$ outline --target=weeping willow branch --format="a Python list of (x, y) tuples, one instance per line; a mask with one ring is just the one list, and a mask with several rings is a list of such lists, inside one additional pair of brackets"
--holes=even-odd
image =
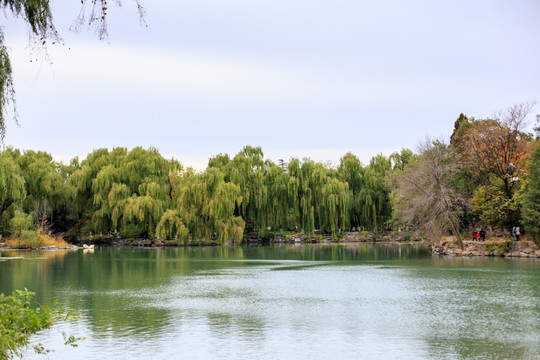
[[(49, 0), (0, 0), (0, 7), (7, 16), (9, 12), (14, 18), (22, 18), (29, 27), (29, 46), (32, 58), (39, 55), (47, 61), (51, 62), (47, 50), (47, 44), (64, 43), (55, 27)], [(18, 116), (16, 106), (12, 66), (5, 42), (4, 34), (0, 27), (0, 144), (4, 142), (6, 131), (6, 119), (9, 108), (13, 113), (13, 120), (18, 125)], [(108, 38), (107, 21), (108, 0), (103, 0), (81, 0), (81, 9), (72, 28), (76, 31), (80, 30), (83, 26), (95, 30), (100, 40)], [(141, 23), (145, 24), (145, 12), (140, 0), (133, 0), (137, 7)], [(117, 0), (109, 0), (118, 6), (121, 6), (121, 2)]]

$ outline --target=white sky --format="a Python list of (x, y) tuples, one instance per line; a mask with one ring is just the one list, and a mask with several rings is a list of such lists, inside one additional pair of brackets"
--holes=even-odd
[[(13, 63), (20, 127), (9, 121), (5, 144), (22, 149), (45, 150), (61, 161), (77, 156), (83, 158), (96, 148), (155, 146), (165, 157), (174, 157), (186, 165), (202, 170), (211, 156), (221, 153), (236, 154), (244, 145), (261, 146), (266, 158), (309, 157), (317, 161), (337, 162), (349, 150), (366, 163), (377, 153), (389, 154), (404, 147), (413, 148), (425, 135), (449, 137), (459, 113), (482, 119), (517, 102), (540, 101), (540, 2), (536, 0), (373, 1), (341, 0), (143, 0), (148, 27), (140, 26), (133, 1), (125, 0), (121, 9), (111, 5), (109, 16), (109, 41), (100, 41), (91, 31), (75, 34), (68, 29), (79, 13), (79, 1), (57, 1), (53, 2), (55, 21), (67, 45), (48, 47), (54, 64), (30, 59), (27, 26), (1, 14)], [(529, 119), (532, 128), (535, 114), (540, 113), (540, 105), (536, 105)]]

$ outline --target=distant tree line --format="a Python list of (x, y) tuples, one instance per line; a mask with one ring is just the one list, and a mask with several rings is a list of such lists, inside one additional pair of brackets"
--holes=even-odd
[(80, 162), (77, 157), (67, 164), (56, 163), (46, 152), (24, 151), (8, 148), (0, 153), (0, 232), (3, 236), (32, 237), (38, 229), (64, 234), (68, 237), (87, 236), (176, 240), (180, 244), (213, 239), (220, 244), (226, 241), (241, 242), (246, 231), (267, 239), (279, 232), (294, 231), (311, 235), (317, 230), (338, 238), (343, 231), (354, 228), (376, 231), (391, 228), (414, 228), (438, 234), (449, 231), (459, 235), (466, 227), (492, 225), (506, 227), (518, 224), (537, 239), (540, 220), (539, 210), (538, 139), (523, 131), (524, 120), (532, 104), (520, 104), (513, 107), (499, 117), (478, 120), (461, 115), (456, 121), (450, 142), (427, 140), (414, 152), (406, 148), (389, 156), (377, 155), (366, 166), (352, 153), (346, 153), (335, 167), (308, 159), (279, 160), (277, 164), (265, 158), (260, 147), (246, 146), (232, 158), (226, 153), (211, 158), (205, 171), (196, 173), (192, 168), (185, 169), (176, 159), (164, 159), (156, 149), (127, 148), (97, 149)]
[(389, 157), (378, 155), (365, 167), (352, 153), (345, 154), (336, 168), (308, 159), (292, 159), (287, 163), (277, 164), (264, 158), (261, 148), (246, 146), (232, 158), (226, 154), (219, 154), (211, 158), (205, 171), (198, 173), (191, 169), (186, 169), (176, 160), (163, 158), (156, 149), (135, 148), (129, 152), (126, 148), (98, 149), (81, 161), (76, 158), (67, 165), (55, 162), (46, 152), (24, 151), (9, 148), (0, 153), (0, 233), (6, 236), (31, 236), (36, 229), (44, 227), (55, 233), (64, 233), (69, 236), (110, 235), (126, 238), (147, 238), (176, 239), (183, 245), (191, 238), (196, 241), (213, 238), (220, 243), (231, 240), (241, 242), (244, 232), (256, 232), (262, 237), (268, 237), (271, 232), (296, 230), (311, 234), (317, 229), (336, 236), (350, 227), (364, 227), (371, 230), (381, 230), (388, 226), (391, 218), (390, 189), (387, 178), (394, 169), (401, 168), (414, 157), (412, 151), (404, 150)]

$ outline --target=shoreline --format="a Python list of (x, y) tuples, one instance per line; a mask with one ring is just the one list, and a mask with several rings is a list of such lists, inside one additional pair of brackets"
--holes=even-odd
[(431, 250), (432, 254), (437, 255), (457, 257), (507, 257), (530, 258), (540, 258), (540, 247), (533, 242), (525, 240), (517, 241), (505, 238), (489, 238), (484, 241), (464, 241), (465, 249), (460, 249), (454, 236), (443, 237), (438, 243), (430, 243), (427, 238), (415, 236), (409, 232), (387, 233), (377, 234), (369, 232), (345, 232), (342, 237), (336, 240), (330, 236), (314, 235), (309, 237), (303, 234), (280, 235), (269, 239), (261, 239), (255, 234), (248, 234), (240, 245), (229, 242), (219, 244), (214, 240), (207, 241), (203, 240), (194, 242), (190, 240), (189, 244), (179, 244), (173, 240), (158, 240), (130, 238), (126, 239), (110, 238), (75, 239), (69, 242), (70, 246), (47, 246), (31, 248), (23, 247), (7, 247), (5, 243), (0, 243), (0, 250), (21, 250), (36, 251), (75, 250), (84, 249), (82, 245), (92, 245), (118, 247), (177, 247), (220, 246), (265, 245), (292, 245), (313, 244), (332, 245), (389, 243), (396, 244), (418, 243), (425, 242)]
[(506, 238), (489, 238), (484, 241), (464, 241), (465, 249), (460, 249), (453, 235), (443, 239), (437, 244), (431, 244), (433, 254), (458, 257), (489, 256), (529, 258), (540, 258), (540, 247), (531, 241), (525, 240), (518, 241)]

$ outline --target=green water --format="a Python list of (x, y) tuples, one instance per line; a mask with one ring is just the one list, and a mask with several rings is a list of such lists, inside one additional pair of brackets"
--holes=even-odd
[[(33, 339), (55, 350), (50, 359), (356, 359), (360, 358), (375, 359), (540, 359), (540, 261), (535, 259), (433, 257), (425, 246), (408, 244), (375, 245), (329, 246), (313, 245), (262, 247), (219, 247), (150, 249), (98, 248), (93, 252), (74, 251), (36, 252), (0, 252), (0, 292), (7, 293), (25, 287), (37, 293), (37, 301), (46, 304), (55, 298), (68, 307), (81, 310), (82, 318), (75, 324), (63, 323)], [(61, 331), (88, 338), (77, 348), (64, 346)], [(24, 358), (43, 358), (29, 351)]]

